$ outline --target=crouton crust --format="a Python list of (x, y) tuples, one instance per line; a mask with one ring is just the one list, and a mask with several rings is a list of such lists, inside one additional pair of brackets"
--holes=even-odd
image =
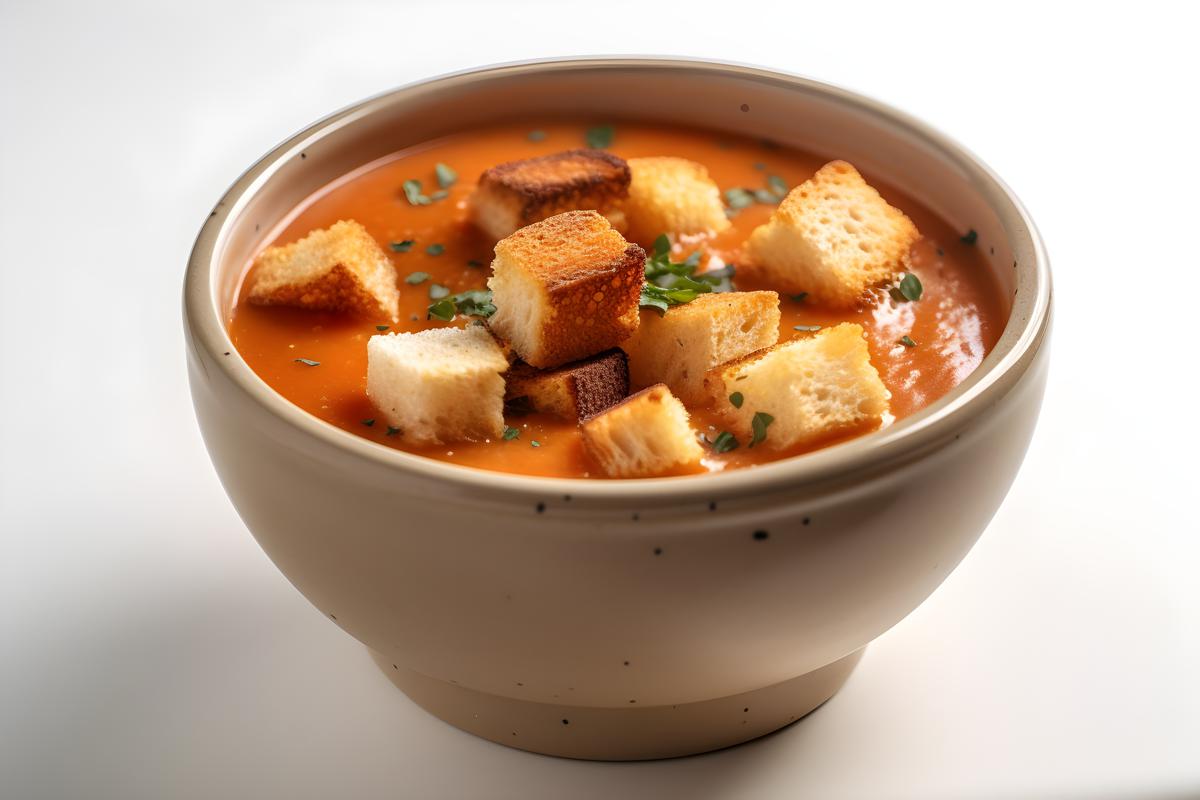
[(594, 211), (570, 211), (525, 227), (496, 244), (492, 278), (488, 279), (497, 310), (488, 323), (500, 337), (508, 341), (524, 361), (538, 368), (555, 367), (613, 347), (633, 334), (639, 323), (639, 301), (644, 278), (645, 253), (639, 245), (627, 243), (602, 215)]
[(569, 210), (596, 210), (606, 215), (617, 228), (624, 228), (624, 216), (618, 208), (628, 194), (631, 177), (629, 166), (623, 159), (603, 150), (577, 149), (534, 158), (504, 163), (490, 168), (482, 174), (470, 203), (472, 220), (497, 240), (524, 226)]
[(705, 454), (690, 424), (686, 409), (664, 384), (657, 384), (627, 398), (603, 412), (583, 422), (580, 429), (586, 451), (608, 476), (626, 478), (649, 477), (688, 470), (697, 466)]
[(629, 381), (627, 358), (623, 350), (613, 349), (584, 360), (552, 370), (539, 370), (527, 364), (517, 364), (507, 373), (506, 400), (525, 396), (536, 411), (548, 413), (573, 421), (585, 420), (619, 403), (628, 395)]
[(718, 233), (729, 228), (731, 224), (725, 213), (719, 188), (709, 175), (705, 165), (678, 157), (647, 157), (630, 159), (631, 180), (628, 199), (624, 206), (629, 226), (629, 238), (644, 244), (652, 243), (659, 234), (686, 235)]

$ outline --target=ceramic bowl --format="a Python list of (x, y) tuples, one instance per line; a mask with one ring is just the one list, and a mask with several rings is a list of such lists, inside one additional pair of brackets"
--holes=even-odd
[[(333, 114), (280, 145), (247, 171), (217, 203), (199, 234), (187, 271), (184, 297), (189, 373), (196, 411), (214, 466), (244, 522), (279, 569), (327, 617), (372, 650), (379, 665), (414, 701), (447, 722), (493, 741), (542, 753), (598, 759), (640, 759), (702, 752), (754, 738), (800, 718), (837, 692), (867, 644), (919, 606), (963, 558), (1001, 503), (1021, 463), (1038, 414), (1047, 372), (1051, 293), (1047, 259), (1032, 222), (1010, 190), (979, 160), (931, 128), (878, 102), (812, 80), (757, 68), (686, 60), (607, 58), (502, 65), (447, 76), (396, 89)], [(907, 190), (962, 230), (972, 228), (1010, 302), (1010, 317), (999, 343), (974, 374), (937, 403), (889, 428), (815, 453), (728, 474), (624, 481), (545, 479), (487, 472), (424, 459), (349, 434), (294, 407), (255, 375), (234, 349), (226, 328), (242, 269), (273, 226), (304, 197), (352, 169), (403, 147), (502, 118), (543, 119), (550, 115), (653, 120), (761, 136), (846, 160)]]

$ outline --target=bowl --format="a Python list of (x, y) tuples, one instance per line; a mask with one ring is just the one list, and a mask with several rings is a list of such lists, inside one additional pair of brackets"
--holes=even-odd
[[(598, 58), (508, 64), (444, 76), (391, 91), (337, 112), (284, 142), (251, 167), (217, 203), (200, 232), (186, 272), (184, 299), (188, 368), (195, 409), (212, 460), (233, 504), (268, 556), (310, 602), (366, 647), (395, 684), (436, 717), (492, 741), (541, 753), (595, 759), (643, 759), (703, 752), (757, 737), (801, 718), (839, 690), (867, 645), (926, 599), (968, 552), (1006, 495), (1034, 429), (1047, 375), (1051, 288), (1047, 257), (1032, 222), (1012, 192), (978, 159), (933, 129), (876, 101), (809, 79), (753, 67), (676, 59)], [(496, 119), (559, 116), (655, 120), (755, 135), (841, 158), (904, 188), (963, 230), (972, 229), (1010, 303), (1010, 318), (998, 344), (974, 373), (929, 408), (880, 431), (807, 455), (725, 474), (622, 481), (530, 478), (441, 463), (379, 445), (321, 421), (289, 403), (254, 374), (232, 345), (226, 327), (243, 267), (278, 221), (309, 194), (353, 169), (400, 148)]]

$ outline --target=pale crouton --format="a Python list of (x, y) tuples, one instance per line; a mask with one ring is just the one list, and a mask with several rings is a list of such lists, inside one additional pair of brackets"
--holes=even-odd
[(395, 269), (389, 258), (362, 225), (352, 220), (342, 220), (327, 229), (314, 230), (302, 239), (287, 245), (268, 248), (258, 256), (249, 275), (249, 302), (261, 305), (283, 305), (342, 312), (347, 311), (394, 320), (398, 317), (399, 294)]
[(630, 376), (634, 386), (644, 386), (659, 382), (666, 384), (676, 396), (687, 403), (703, 402), (705, 373), (713, 367), (776, 343), (779, 335), (780, 312), (778, 294), (770, 291), (701, 294), (691, 302), (669, 308), (664, 315), (649, 309), (641, 311), (641, 323), (636, 333), (621, 346), (629, 355)]
[(558, 366), (614, 347), (633, 333), (639, 323), (638, 310), (644, 275), (645, 252), (637, 245), (629, 243), (596, 211), (572, 211), (524, 227), (497, 244), (489, 282), (496, 310), (487, 323), (528, 363), (543, 369)]
[(668, 472), (680, 471), (698, 464), (704, 453), (690, 424), (687, 412), (682, 403), (672, 395), (667, 387), (660, 384), (645, 389), (604, 412), (584, 422), (581, 427), (584, 445), (591, 457), (609, 477), (629, 478), (650, 477)]
[(629, 239), (645, 244), (651, 243), (661, 234), (688, 235), (720, 232), (731, 226), (722, 203), (719, 187), (712, 181), (703, 165), (686, 159), (673, 157), (631, 158), (628, 163), (632, 175), (625, 211), (629, 224)]
[(765, 438), (760, 445), (778, 450), (829, 437), (835, 433), (877, 425), (888, 408), (889, 394), (872, 364), (861, 325), (845, 323), (774, 346), (711, 370), (705, 381), (716, 408), (743, 443), (752, 443), (755, 434), (754, 415), (761, 413), (773, 418), (765, 427)]
[(496, 165), (484, 172), (470, 199), (470, 214), (475, 224), (494, 239), (500, 239), (527, 225), (569, 210), (594, 210), (605, 215), (618, 230), (624, 230), (625, 218), (621, 205), (629, 191), (630, 169), (624, 160), (606, 151), (581, 149)]
[(807, 292), (814, 301), (838, 308), (854, 307), (868, 288), (894, 278), (903, 268), (910, 248), (919, 235), (913, 223), (899, 210), (889, 205), (849, 163), (834, 160), (820, 169), (812, 178), (791, 190), (767, 223), (756, 228), (748, 240), (745, 251), (754, 273), (777, 290), (788, 293)]
[(440, 328), (411, 333), (396, 333), (372, 336), (368, 341), (367, 394), (391, 426), (399, 429), (398, 434), (411, 443), (447, 443), (452, 441), (497, 438), (503, 433), (504, 373), (509, 367), (500, 347), (484, 327), (472, 325), (464, 328)]
[(618, 348), (586, 359), (551, 370), (539, 370), (525, 364), (515, 365), (506, 375), (506, 399), (510, 401), (524, 397), (533, 410), (552, 414), (570, 421), (584, 420), (604, 411), (623, 400), (629, 393), (629, 379), (626, 354)]

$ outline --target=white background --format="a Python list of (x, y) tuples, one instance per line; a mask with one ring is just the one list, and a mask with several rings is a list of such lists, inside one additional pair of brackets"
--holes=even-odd
[[(787, 3), (514, 2), (336, 3), (49, 4), (0, 1), (0, 795), (7, 797), (439, 797), (456, 798), (1137, 797), (1200, 796), (1200, 525), (1197, 521), (1196, 344), (1200, 146), (1196, 20), (1149, 2), (1118, 8), (1078, 4)], [(1016, 189), (1040, 224), (1054, 261), (1057, 309), (1051, 382), (1040, 427), (1012, 494), (973, 552), (931, 600), (873, 645), (842, 693), (807, 721), (747, 746), (696, 758), (646, 764), (595, 764), (537, 757), (479, 741), (426, 715), (389, 684), (361, 647), (310, 607), (265, 558), (226, 501), (199, 439), (186, 388), (179, 302), (183, 264), (201, 220), (237, 173), (281, 139), (335, 108), (414, 79), (488, 62), (585, 53), (666, 53), (745, 61), (813, 75), (882, 98), (935, 124), (981, 155)]]

